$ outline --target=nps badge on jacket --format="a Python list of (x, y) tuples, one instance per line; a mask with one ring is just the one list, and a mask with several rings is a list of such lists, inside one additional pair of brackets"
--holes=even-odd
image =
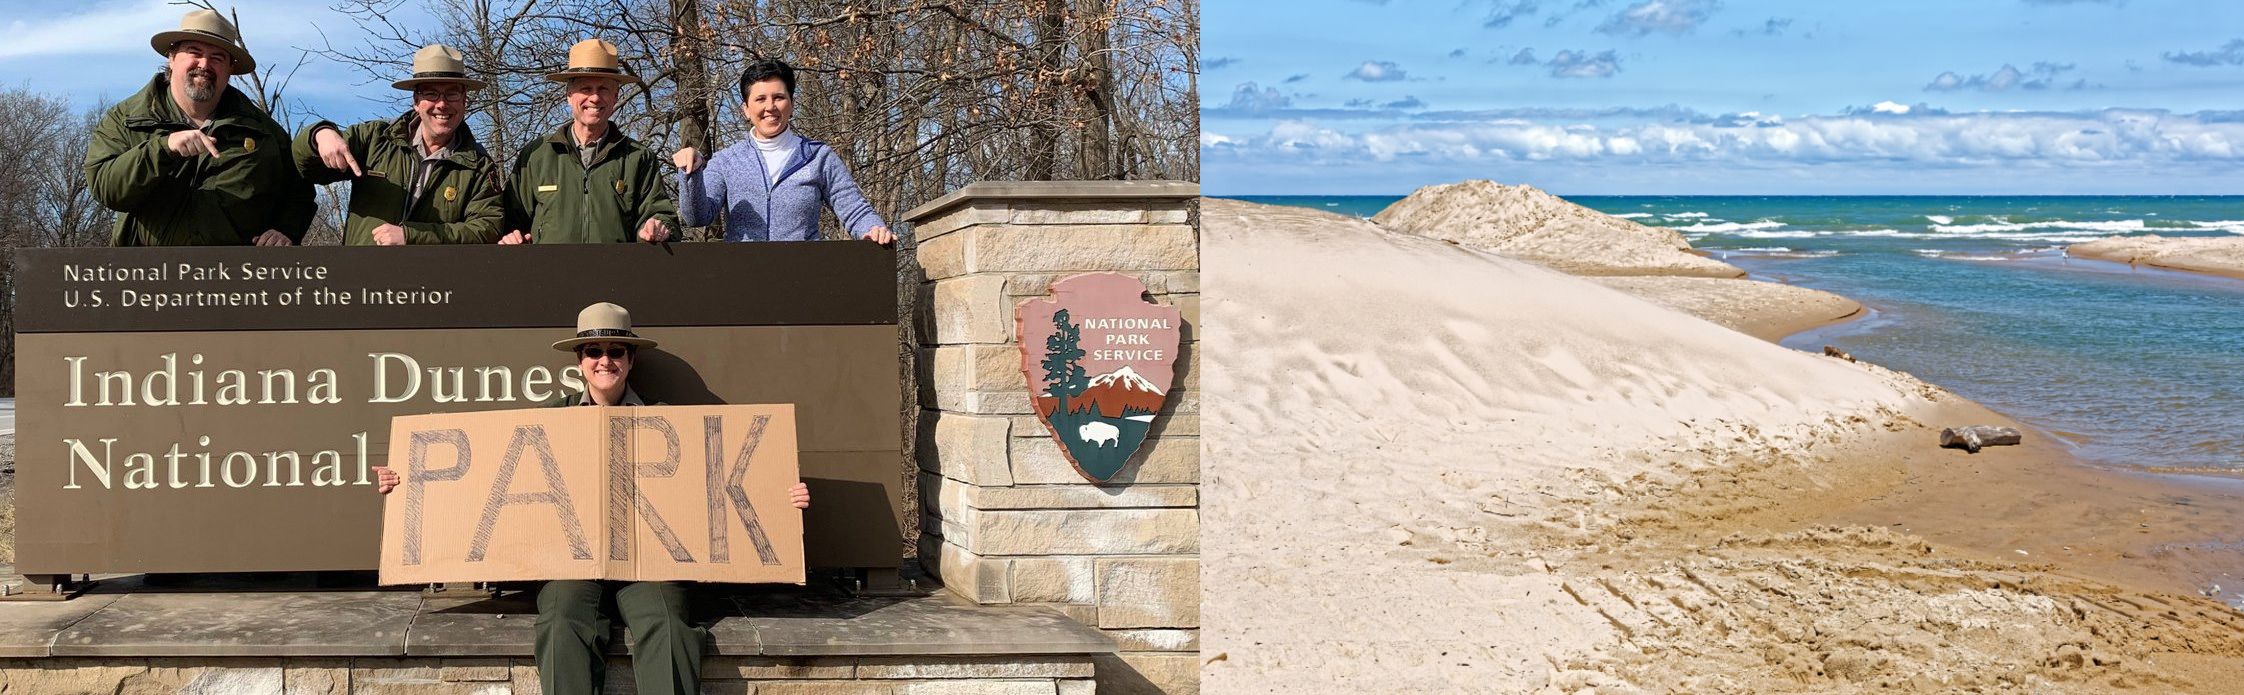
[(1029, 299), (1017, 306), (1016, 317), (1024, 371), (1038, 418), (1058, 441), (1069, 462), (1088, 479), (1102, 483), (1114, 477), (1143, 442), (1171, 387), (1181, 334), (1181, 312), (1143, 300), (1147, 287), (1132, 277), (1111, 273), (1076, 275), (1053, 283), (1051, 299)]

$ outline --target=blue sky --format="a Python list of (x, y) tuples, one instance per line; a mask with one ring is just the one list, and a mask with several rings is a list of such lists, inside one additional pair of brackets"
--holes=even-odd
[[(148, 44), (152, 34), (177, 28), (181, 17), (193, 8), (158, 0), (99, 0), (83, 3), (46, 1), (0, 0), (0, 30), (12, 38), (0, 47), (0, 86), (63, 95), (82, 108), (121, 99), (139, 91), (164, 63)], [(295, 66), (305, 50), (322, 48), (330, 36), (338, 47), (358, 48), (357, 27), (347, 18), (329, 9), (325, 1), (246, 0), (217, 6), (237, 10), (244, 39), (261, 68), (272, 65)], [(298, 117), (321, 117), (348, 123), (397, 115), (409, 107), (407, 93), (390, 88), (391, 77), (376, 82), (358, 70), (314, 57), (300, 67), (285, 93), (306, 111)], [(397, 17), (409, 27), (427, 23), (417, 2), (405, 2)], [(397, 56), (399, 73), (406, 71), (410, 53)], [(237, 76), (236, 87), (246, 84)]]
[(1214, 0), (1203, 4), (1202, 189), (1211, 194), (1404, 194), (1418, 186), (1474, 178), (1531, 184), (1564, 194), (2244, 194), (2244, 3), (2143, 0), (1914, 0), (1846, 3), (1733, 0), (1305, 0), (1284, 4)]

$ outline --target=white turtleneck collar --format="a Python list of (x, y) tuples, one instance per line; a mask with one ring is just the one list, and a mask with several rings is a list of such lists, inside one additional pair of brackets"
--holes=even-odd
[(767, 178), (767, 183), (775, 184), (787, 163), (800, 147), (801, 138), (789, 128), (771, 139), (764, 138), (751, 131), (751, 140), (762, 160)]

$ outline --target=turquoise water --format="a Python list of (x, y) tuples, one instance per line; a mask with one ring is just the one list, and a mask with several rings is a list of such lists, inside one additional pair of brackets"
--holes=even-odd
[[(1597, 197), (1569, 198), (1590, 208), (1682, 232), (1694, 246), (1767, 279), (1837, 292), (1872, 308), (1868, 318), (1792, 337), (1784, 344), (1813, 351), (1832, 344), (1861, 358), (1914, 374), (2067, 440), (2091, 460), (2152, 468), (2244, 470), (2244, 281), (2065, 258), (2065, 244), (2113, 235), (2220, 236), (2244, 234), (2244, 197)], [(1262, 196), (1242, 199), (1368, 216), (1401, 198), (1394, 196)]]

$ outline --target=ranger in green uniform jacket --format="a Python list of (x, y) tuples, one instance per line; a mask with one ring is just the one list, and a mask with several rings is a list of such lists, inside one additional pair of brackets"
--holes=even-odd
[(316, 211), (313, 189), (300, 175), (286, 153), (286, 131), (236, 89), (226, 87), (204, 132), (216, 142), (220, 156), (180, 156), (166, 147), (166, 139), (174, 132), (196, 129), (171, 98), (168, 73), (159, 73), (139, 92), (115, 105), (95, 127), (85, 163), (93, 199), (119, 213), (112, 232), (112, 245), (247, 245), (270, 229), (300, 243)]
[(545, 77), (565, 85), (570, 118), (556, 132), (523, 148), (515, 161), (506, 201), (506, 233), (500, 244), (541, 243), (662, 242), (678, 224), (676, 203), (663, 186), (664, 173), (656, 156), (611, 123), (623, 85), (641, 82), (623, 64), (613, 43), (589, 38), (571, 47), (566, 68)]
[(293, 149), (297, 165), (313, 183), (352, 181), (343, 239), (347, 245), (489, 243), (500, 239), (504, 210), (498, 166), (464, 124), (468, 92), (484, 87), (484, 82), (467, 78), (464, 65), (455, 49), (431, 44), (415, 54), (413, 77), (394, 83), (396, 88), (413, 92), (413, 109), (395, 119), (360, 123), (345, 130), (326, 120), (306, 127), (297, 136)]
[(653, 153), (609, 123), (605, 134), (592, 149), (588, 166), (580, 153), (570, 124), (526, 147), (518, 154), (506, 198), (506, 230), (521, 230), (538, 244), (631, 242), (648, 220), (657, 220), (668, 229), (676, 229), (676, 204), (662, 184), (666, 173)]
[(368, 121), (343, 130), (326, 120), (304, 128), (295, 140), (294, 151), (297, 162), (311, 182), (322, 184), (351, 179), (349, 171), (338, 172), (323, 165), (313, 142), (318, 129), (337, 128), (365, 174), (352, 181), (344, 233), (345, 245), (374, 245), (373, 229), (392, 222), (404, 228), (407, 244), (490, 243), (498, 240), (503, 217), (502, 190), (496, 163), (464, 127), (454, 136), (449, 157), (429, 161), (432, 169), (407, 215), (407, 198), (424, 159), (413, 136), (420, 118), (409, 112), (393, 121)]

